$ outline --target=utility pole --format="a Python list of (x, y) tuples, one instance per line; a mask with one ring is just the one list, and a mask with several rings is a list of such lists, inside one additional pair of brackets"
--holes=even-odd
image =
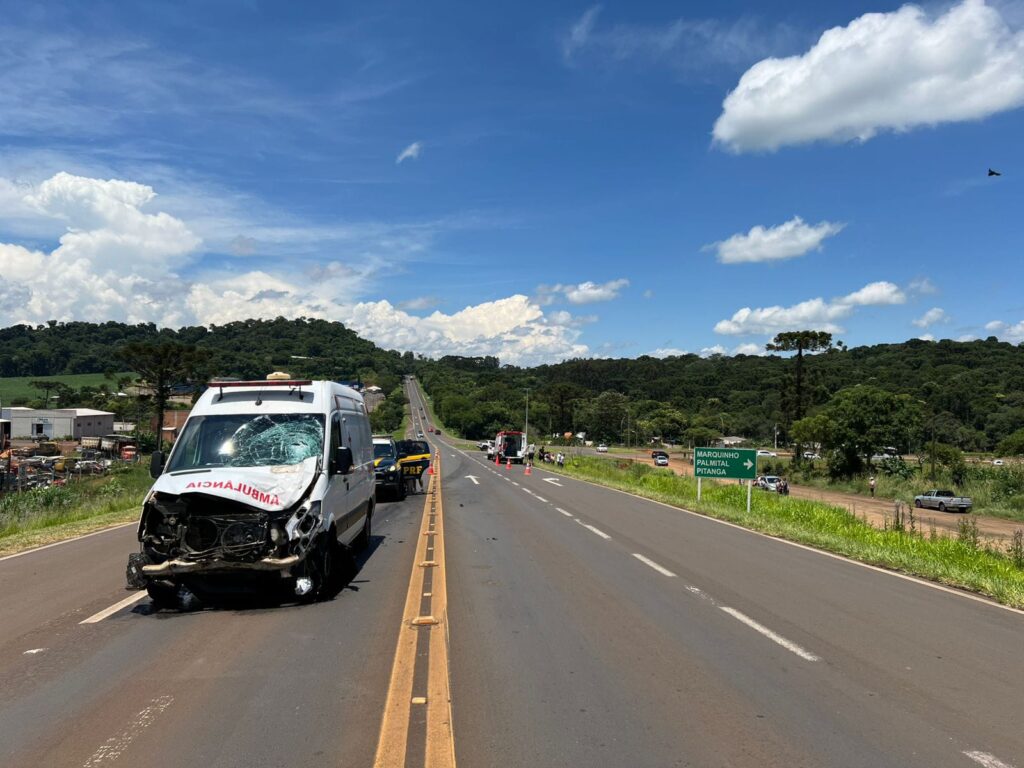
[(529, 423), (529, 398), (530, 388), (526, 388), (526, 408), (525, 415), (524, 438), (524, 448), (528, 447), (529, 443), (528, 431)]

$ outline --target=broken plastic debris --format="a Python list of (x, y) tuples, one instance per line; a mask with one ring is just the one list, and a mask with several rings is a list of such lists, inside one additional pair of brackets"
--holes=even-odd
[(300, 577), (296, 579), (295, 590), (296, 595), (303, 596), (309, 593), (313, 587), (312, 580), (308, 577)]

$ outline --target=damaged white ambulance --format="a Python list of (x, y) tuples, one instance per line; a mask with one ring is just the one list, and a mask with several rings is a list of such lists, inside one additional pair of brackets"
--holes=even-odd
[(151, 473), (156, 481), (145, 498), (138, 530), (140, 552), (130, 555), (127, 571), (128, 586), (147, 589), (157, 607), (184, 607), (224, 592), (285, 586), (304, 602), (329, 597), (341, 574), (352, 563), (349, 547), (364, 548), (370, 541), (374, 504), (373, 450), (369, 422), (360, 392), (329, 381), (296, 380), (274, 373), (266, 381), (212, 382), (200, 397), (165, 462), (159, 451), (152, 456)]

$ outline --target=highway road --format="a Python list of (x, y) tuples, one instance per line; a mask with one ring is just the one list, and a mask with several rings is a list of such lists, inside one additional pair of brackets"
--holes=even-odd
[[(122, 586), (124, 559), (135, 544), (131, 526), (0, 561), (0, 766), (373, 766), (394, 730), (394, 709), (405, 705), (399, 765), (439, 765), (430, 740), (454, 738), (454, 757), (461, 766), (651, 766), (975, 766), (1024, 768), (1024, 615), (973, 597), (850, 562), (631, 496), (535, 469), (495, 467), (478, 452), (457, 450), (441, 437), (443, 547), (432, 577), (448, 599), (431, 638), (430, 668), (443, 650), (451, 701), (429, 700), (452, 714), (449, 729), (426, 727), (399, 686), (411, 595), (419, 597), (426, 495), (381, 505), (372, 547), (351, 585), (330, 602), (309, 606), (234, 607), (187, 613), (151, 612), (145, 598), (105, 614), (130, 594)], [(413, 390), (412, 411), (416, 417), (422, 402)]]

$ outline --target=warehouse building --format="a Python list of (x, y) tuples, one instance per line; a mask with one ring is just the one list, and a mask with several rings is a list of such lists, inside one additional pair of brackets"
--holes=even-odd
[(35, 409), (20, 407), (3, 408), (0, 417), (11, 422), (11, 436), (16, 439), (25, 438), (61, 439), (67, 437), (77, 440), (83, 437), (107, 435), (113, 433), (114, 413), (86, 408), (48, 409)]

